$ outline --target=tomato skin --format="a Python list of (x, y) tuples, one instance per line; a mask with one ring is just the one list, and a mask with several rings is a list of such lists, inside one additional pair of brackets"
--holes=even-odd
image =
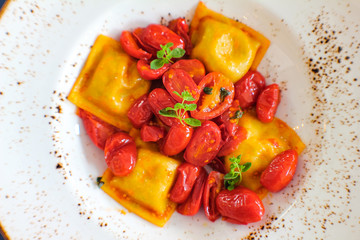
[(189, 55), (190, 55), (192, 49), (192, 45), (189, 34), (189, 27), (184, 18), (178, 18), (169, 22), (168, 27), (171, 30), (177, 34), (183, 39), (185, 46), (186, 54)]
[(278, 85), (276, 84), (272, 84), (268, 86), (260, 93), (260, 94), (257, 100), (256, 109), (257, 116), (259, 120), (265, 123), (267, 123), (271, 122), (274, 118), (278, 106), (280, 101), (280, 90)]
[(249, 71), (237, 82), (235, 84), (235, 99), (239, 100), (240, 106), (240, 107), (244, 109), (249, 107), (255, 105), (257, 99), (262, 90), (264, 89), (265, 85), (265, 79), (259, 72), (255, 71)]
[(177, 69), (171, 68), (166, 72), (165, 72), (162, 79), (163, 79), (163, 83), (165, 87), (173, 98), (178, 102), (182, 102), (182, 98), (175, 94), (174, 91), (176, 91), (181, 95), (182, 92), (186, 90), (187, 91), (192, 95), (195, 100), (190, 102), (186, 101), (184, 102), (187, 103), (196, 103), (198, 100), (200, 95), (199, 90), (197, 86), (193, 80), (187, 72), (181, 69)]
[(118, 130), (117, 128), (105, 122), (94, 115), (82, 109), (79, 109), (79, 115), (83, 122), (85, 130), (94, 144), (99, 148), (103, 150), (104, 150), (106, 140), (113, 134), (117, 132)]
[(153, 126), (146, 124), (144, 124), (141, 128), (140, 133), (141, 139), (145, 142), (156, 142), (163, 138), (165, 136), (166, 132), (165, 128), (157, 126)]
[(146, 60), (140, 59), (137, 63), (137, 69), (141, 77), (145, 79), (146, 80), (151, 80), (160, 79), (165, 72), (170, 68), (171, 64), (167, 63), (168, 64), (164, 64), (164, 66), (158, 69), (151, 69), (150, 65)]
[(207, 175), (206, 171), (202, 168), (201, 167), (201, 172), (196, 180), (190, 195), (186, 200), (185, 202), (180, 204), (177, 208), (177, 212), (178, 212), (183, 215), (192, 216), (196, 214), (199, 210), (201, 206), (204, 188), (207, 177)]
[(203, 205), (205, 213), (205, 214), (209, 220), (213, 222), (219, 218), (221, 213), (217, 210), (216, 205), (216, 198), (223, 186), (223, 176), (225, 176), (221, 173), (216, 171), (212, 171), (208, 176), (207, 181), (206, 180), (203, 196)]
[(226, 174), (226, 170), (225, 166), (224, 161), (217, 157), (215, 157), (209, 164), (210, 167), (214, 170), (223, 174)]
[(243, 141), (247, 139), (247, 131), (245, 127), (239, 126), (236, 131), (235, 135), (229, 137), (224, 143), (218, 154), (219, 157), (225, 156), (230, 154), (235, 150), (236, 150), (239, 144)]
[(263, 204), (261, 200), (256, 193), (242, 186), (238, 186), (238, 187), (231, 191), (227, 190), (223, 190), (217, 195), (216, 200), (216, 205), (217, 209), (223, 217), (223, 220), (236, 224), (245, 224), (256, 222), (261, 220), (264, 214), (265, 210)]
[(178, 173), (176, 181), (170, 192), (170, 194), (169, 199), (174, 202), (178, 203), (182, 203), (186, 201), (190, 194), (192, 190), (196, 180), (199, 176), (200, 174), (203, 170), (202, 168), (185, 162), (178, 167), (177, 172)]
[(285, 188), (289, 184), (293, 177), (295, 173), (297, 165), (298, 159), (298, 155), (296, 151), (292, 149), (289, 149), (277, 155), (263, 172), (261, 175), (260, 182), (265, 188), (272, 192), (277, 192)]
[(187, 72), (196, 84), (199, 84), (202, 79), (205, 75), (205, 68), (202, 62), (196, 59), (182, 59), (172, 64), (171, 68), (177, 69), (181, 69)]
[(237, 132), (239, 127), (238, 124), (239, 119), (235, 118), (238, 111), (241, 116), (242, 116), (243, 112), (239, 105), (239, 101), (235, 99), (232, 103), (231, 107), (230, 107), (222, 114), (214, 120), (218, 125), (220, 128), (222, 132), (222, 138), (224, 142), (228, 141), (229, 138), (236, 135), (236, 131)]
[(193, 132), (193, 128), (187, 125), (179, 124), (172, 126), (169, 130), (164, 140), (161, 145), (160, 149), (162, 153), (168, 156), (172, 156), (178, 154), (184, 150), (188, 144), (192, 136)]
[(114, 175), (119, 176), (125, 176), (132, 172), (135, 166), (137, 157), (137, 152), (135, 143), (131, 136), (124, 132), (119, 132), (114, 134), (108, 138), (106, 142), (104, 151), (105, 155), (105, 160), (107, 165)]
[(211, 162), (214, 159), (218, 152), (221, 144), (221, 132), (218, 126), (214, 122), (210, 121), (204, 121), (202, 125), (195, 130), (193, 136), (190, 141), (185, 151), (184, 155), (184, 159), (188, 162), (198, 166), (204, 166)]
[(120, 37), (120, 43), (124, 51), (131, 56), (138, 59), (142, 59), (147, 60), (151, 59), (152, 55), (152, 54), (149, 53), (140, 48), (137, 43), (131, 32), (127, 31), (123, 31)]
[(136, 100), (128, 112), (127, 115), (132, 124), (135, 128), (141, 128), (142, 125), (149, 123), (149, 122), (153, 116), (153, 113), (150, 106), (148, 102), (148, 96), (145, 94)]
[[(176, 102), (170, 95), (166, 90), (160, 88), (156, 88), (148, 94), (148, 101), (152, 110), (156, 117), (160, 119), (164, 124), (170, 127), (174, 125), (181, 124), (179, 120), (175, 118), (162, 116), (159, 113), (159, 111), (167, 107), (173, 107), (177, 103)], [(186, 113), (184, 117), (184, 118), (188, 118), (188, 114)]]
[[(204, 77), (199, 84), (198, 87), (200, 90), (200, 98), (197, 104), (198, 105), (197, 109), (191, 112), (191, 117), (201, 120), (207, 120), (212, 119), (219, 116), (227, 110), (231, 105), (233, 101), (234, 97), (234, 86), (232, 82), (227, 78), (223, 74), (215, 72), (211, 72)], [(231, 94), (227, 95), (221, 102), (220, 93), (220, 88), (226, 89)], [(204, 87), (209, 87), (213, 89), (212, 94), (208, 94), (204, 93)]]

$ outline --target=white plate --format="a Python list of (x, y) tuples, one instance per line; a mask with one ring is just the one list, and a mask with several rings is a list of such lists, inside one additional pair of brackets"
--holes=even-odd
[(265, 199), (266, 215), (263, 221), (246, 226), (232, 225), (220, 220), (214, 223), (209, 222), (201, 211), (195, 217), (185, 217), (175, 213), (164, 228), (159, 228), (126, 211), (97, 187), (95, 182), (105, 169), (102, 152), (92, 145), (75, 113), (75, 108), (66, 98), (83, 64), (96, 37), (100, 33), (118, 38), (122, 30), (159, 22), (161, 17), (168, 19), (183, 16), (191, 18), (197, 3), (191, 0), (174, 1), (166, 0), (143, 1), (117, 0), (100, 1), (88, 0), (84, 1), (9, 1), (0, 19), (0, 221), (10, 239), (116, 239), (237, 239), (245, 237), (276, 239), (360, 239), (360, 195), (359, 191), (360, 175), (359, 167), (360, 153), (359, 131), (360, 69), (360, 6), (358, 1), (265, 1), (204, 1), (210, 8), (237, 19), (260, 31), (273, 42), (259, 69), (266, 76), (268, 83), (278, 82), (282, 89), (282, 100), (277, 116), (284, 120), (297, 131), (307, 145), (291, 187), (277, 194), (269, 194)]

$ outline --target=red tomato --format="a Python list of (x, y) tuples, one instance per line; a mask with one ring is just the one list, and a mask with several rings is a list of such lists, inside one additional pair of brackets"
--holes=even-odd
[(219, 157), (225, 156), (230, 154), (235, 150), (236, 150), (239, 144), (246, 139), (247, 139), (247, 131), (244, 127), (240, 126), (239, 126), (234, 136), (229, 136), (229, 137), (224, 143), (218, 154)]
[(146, 80), (151, 80), (160, 79), (165, 72), (170, 68), (171, 64), (164, 64), (164, 66), (158, 69), (151, 69), (149, 64), (147, 61), (140, 59), (137, 63), (137, 69), (140, 75), (140, 76)]
[(193, 128), (187, 125), (179, 124), (178, 124), (171, 127), (161, 145), (161, 152), (166, 155), (168, 156), (172, 156), (177, 154), (181, 152), (185, 149), (189, 142), (192, 136), (193, 132)]
[(187, 55), (190, 55), (192, 49), (192, 45), (189, 34), (189, 27), (184, 18), (178, 18), (171, 21), (170, 22), (168, 26), (168, 28), (177, 34), (183, 39), (185, 44), (185, 48)]
[(216, 205), (217, 209), (223, 217), (223, 220), (227, 221), (231, 223), (240, 224), (246, 224), (256, 222), (261, 220), (264, 214), (265, 210), (263, 204), (261, 200), (256, 193), (244, 187), (240, 186), (231, 191), (227, 190), (223, 190), (217, 195), (216, 200)]
[(201, 126), (196, 129), (186, 149), (184, 155), (184, 159), (188, 162), (200, 166), (205, 166), (213, 160), (217, 154), (219, 150), (221, 142), (221, 132), (218, 126), (214, 122), (210, 121), (204, 121)]
[(182, 102), (183, 99), (174, 93), (174, 91), (178, 92), (181, 95), (182, 92), (186, 90), (187, 91), (192, 95), (195, 100), (190, 102), (184, 101), (187, 103), (196, 103), (198, 100), (200, 95), (198, 87), (190, 76), (186, 71), (179, 69), (174, 69), (170, 68), (167, 72), (165, 72), (162, 79), (163, 79), (163, 83), (165, 87), (173, 98), (178, 102)]
[(265, 123), (271, 122), (274, 118), (278, 106), (280, 101), (280, 90), (278, 85), (276, 84), (272, 84), (268, 86), (267, 86), (260, 94), (257, 100), (256, 109), (257, 116), (259, 120)]
[(137, 152), (135, 143), (131, 136), (126, 133), (122, 132), (117, 132), (119, 133), (114, 134), (107, 139), (104, 150), (105, 154), (105, 160), (107, 165), (114, 175), (119, 176), (125, 176), (132, 172), (135, 166), (137, 157)]
[(205, 68), (201, 61), (200, 61), (196, 59), (182, 59), (172, 64), (171, 68), (180, 69), (181, 69), (187, 72), (192, 78), (196, 84), (199, 84), (202, 79), (205, 75)]
[[(200, 98), (197, 104), (198, 105), (197, 109), (191, 112), (191, 116), (197, 119), (206, 120), (214, 118), (221, 115), (223, 113), (230, 107), (233, 101), (234, 95), (234, 85), (230, 80), (220, 73), (213, 72), (208, 74), (203, 78), (199, 84), (200, 94)], [(204, 90), (205, 87), (209, 89), (212, 89), (210, 94), (205, 93)]]
[(158, 50), (150, 46), (144, 42), (143, 41), (141, 37), (143, 32), (144, 32), (144, 28), (137, 28), (133, 31), (133, 35), (141, 46), (144, 49), (148, 52), (150, 53), (154, 56), (156, 56)]
[[(158, 118), (166, 125), (171, 127), (172, 126), (177, 124), (181, 124), (179, 120), (175, 118), (162, 116), (159, 113), (159, 111), (167, 107), (175, 107), (173, 106), (177, 103), (176, 102), (169, 94), (166, 90), (159, 88), (155, 89), (149, 93), (148, 97), (148, 101), (153, 112), (156, 116)], [(184, 117), (184, 118), (188, 118), (188, 114), (186, 113)]]
[(142, 59), (147, 60), (151, 59), (152, 55), (139, 47), (135, 39), (131, 33), (132, 32), (127, 31), (123, 31), (120, 37), (120, 43), (125, 52), (131, 56), (138, 59)]
[(226, 174), (226, 170), (225, 168), (224, 161), (217, 157), (216, 157), (210, 162), (209, 166), (214, 170), (221, 173)]
[(216, 207), (216, 196), (218, 195), (222, 188), (223, 184), (223, 174), (215, 171), (213, 171), (208, 175), (207, 182), (206, 180), (203, 196), (203, 205), (205, 213), (205, 214), (209, 220), (213, 222), (220, 217), (220, 214)]
[(201, 172), (203, 171), (202, 167), (195, 166), (189, 163), (185, 162), (179, 166), (177, 170), (178, 174), (176, 180), (176, 181), (170, 192), (170, 194), (169, 199), (174, 202), (178, 203), (182, 203), (186, 201), (186, 200), (189, 196), (197, 178), (198, 178)]
[(265, 188), (272, 192), (277, 192), (283, 189), (289, 184), (293, 177), (295, 173), (298, 160), (298, 153), (294, 150), (290, 149), (283, 152), (277, 155), (263, 172), (261, 175), (260, 182)]
[(239, 126), (238, 127), (238, 122), (241, 117), (243, 113), (239, 105), (239, 101), (235, 99), (232, 103), (231, 107), (229, 108), (221, 115), (214, 120), (219, 126), (222, 132), (222, 139), (226, 142), (230, 137), (235, 136), (235, 135), (238, 130)]
[(145, 124), (141, 127), (140, 136), (141, 134), (141, 139), (145, 142), (156, 142), (163, 138), (165, 136), (166, 132), (165, 128), (157, 126), (152, 126)]
[(136, 100), (128, 112), (127, 115), (132, 124), (135, 128), (141, 128), (142, 125), (149, 123), (149, 122), (153, 116), (153, 114), (150, 106), (148, 102), (148, 98), (146, 94)]
[(259, 72), (255, 71), (249, 71), (237, 82), (235, 84), (235, 99), (239, 99), (240, 107), (244, 109), (249, 107), (255, 104), (258, 97), (262, 90), (264, 89), (265, 85), (265, 79)]
[(113, 134), (117, 132), (117, 128), (103, 121), (94, 115), (82, 109), (79, 109), (79, 115), (83, 122), (85, 130), (94, 144), (101, 149), (104, 150), (106, 140)]
[(201, 172), (196, 180), (190, 195), (185, 202), (178, 205), (177, 210), (180, 214), (185, 215), (192, 216), (196, 214), (199, 210), (201, 206), (204, 188), (207, 177), (207, 175), (206, 171), (202, 168), (201, 167)]

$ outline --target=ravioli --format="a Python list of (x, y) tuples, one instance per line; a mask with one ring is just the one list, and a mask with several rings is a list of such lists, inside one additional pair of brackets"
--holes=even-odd
[(131, 123), (127, 116), (128, 111), (135, 100), (144, 94), (147, 93), (150, 87), (150, 82), (141, 78), (136, 67), (136, 61), (124, 52), (119, 42), (109, 37), (103, 35), (99, 35), (93, 46), (85, 64), (76, 81), (68, 97), (69, 100), (77, 106), (89, 112), (124, 131), (128, 131), (132, 128)]

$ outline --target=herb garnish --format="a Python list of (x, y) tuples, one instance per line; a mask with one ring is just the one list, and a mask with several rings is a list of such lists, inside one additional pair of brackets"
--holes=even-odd
[(102, 180), (102, 177), (97, 177), (97, 181), (96, 181), (99, 188), (100, 188), (105, 184)]
[(229, 119), (240, 119), (242, 117), (243, 113), (241, 110), (237, 110), (234, 115), (234, 116)]
[(196, 110), (197, 106), (196, 104), (186, 104), (183, 102), (188, 101), (193, 101), (195, 100), (189, 92), (185, 90), (186, 91), (183, 91), (181, 95), (176, 91), (172, 92), (182, 98), (182, 103), (176, 103), (172, 109), (172, 107), (168, 107), (163, 109), (159, 111), (159, 114), (166, 117), (173, 117), (179, 119), (179, 121), (184, 125), (183, 121), (184, 119), (185, 123), (193, 127), (196, 127), (201, 126), (201, 121), (197, 119), (191, 118), (189, 118), (183, 119), (185, 115), (186, 111), (192, 111)]
[(246, 172), (251, 166), (251, 162), (248, 162), (242, 165), (240, 165), (241, 155), (240, 155), (236, 157), (232, 157), (228, 160), (231, 162), (229, 174), (228, 172), (224, 177), (224, 184), (226, 189), (230, 190), (230, 191), (234, 189), (236, 184), (240, 183), (242, 180), (242, 174), (240, 173)]
[(208, 87), (204, 87), (203, 92), (208, 95), (211, 95), (212, 93), (213, 88)]
[(176, 48), (172, 50), (170, 48), (174, 45), (171, 41), (164, 46), (160, 44), (161, 50), (157, 51), (157, 59), (154, 59), (150, 64), (150, 68), (155, 70), (160, 68), (164, 66), (164, 64), (169, 63), (173, 63), (172, 58), (180, 58), (185, 55), (185, 50), (181, 48)]
[(221, 87), (220, 90), (220, 101), (223, 102), (226, 97), (231, 94), (231, 92), (223, 87)]

